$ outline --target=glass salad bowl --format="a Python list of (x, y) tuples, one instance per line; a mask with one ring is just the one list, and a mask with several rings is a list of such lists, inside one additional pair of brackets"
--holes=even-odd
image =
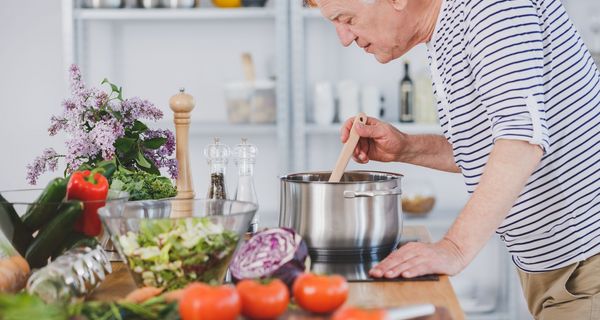
[(197, 281), (214, 284), (222, 283), (231, 260), (251, 222), (255, 213), (258, 208), (256, 204), (246, 202), (223, 200), (189, 200), (165, 199), (163, 200), (133, 201), (122, 204), (109, 204), (99, 210), (101, 219), (119, 253), (126, 264), (137, 286), (151, 286), (164, 288), (170, 290), (184, 287), (188, 283)]
[[(66, 190), (52, 183), (44, 189), (28, 189), (0, 191), (0, 229), (5, 243), (0, 245), (13, 247), (22, 256), (26, 258), (32, 269), (40, 268), (46, 265), (50, 259), (54, 259), (70, 248), (81, 245), (91, 245), (90, 240), (95, 241), (92, 237), (88, 237), (75, 231), (75, 224), (74, 219), (79, 219), (86, 205), (100, 207), (108, 203), (123, 204), (128, 200), (128, 193), (118, 191), (109, 191), (107, 200), (95, 201), (81, 201), (82, 205), (73, 206), (75, 201), (65, 200)], [(101, 245), (105, 246), (110, 238), (101, 235), (95, 238)], [(74, 212), (76, 207), (79, 212)]]

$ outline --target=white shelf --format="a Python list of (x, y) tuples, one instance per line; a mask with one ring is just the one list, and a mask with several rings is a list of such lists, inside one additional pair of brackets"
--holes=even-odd
[(155, 9), (78, 9), (74, 10), (74, 18), (78, 20), (172, 20), (177, 19), (200, 20), (223, 19), (266, 19), (275, 17), (275, 10), (268, 8), (231, 8), (227, 9), (211, 8), (177, 9), (162, 9), (159, 8)]
[[(401, 123), (391, 123), (402, 132), (413, 134), (442, 134), (442, 130), (438, 124), (423, 124)], [(340, 122), (335, 124), (327, 125), (307, 124), (305, 128), (306, 133), (310, 135), (321, 135), (325, 134), (330, 135), (335, 134), (339, 134), (342, 125)]]

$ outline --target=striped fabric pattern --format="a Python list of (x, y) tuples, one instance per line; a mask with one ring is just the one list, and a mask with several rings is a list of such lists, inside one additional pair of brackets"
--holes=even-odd
[(516, 265), (527, 273), (554, 270), (585, 259), (600, 251), (600, 74), (587, 48), (559, 0), (446, 0), (443, 4), (433, 37), (427, 45), (440, 122), (445, 136), (453, 146), (455, 161), (461, 170), (470, 194), (477, 187), (494, 142), (500, 139), (523, 140), (540, 146), (545, 153), (542, 160), (497, 232), (506, 245)]

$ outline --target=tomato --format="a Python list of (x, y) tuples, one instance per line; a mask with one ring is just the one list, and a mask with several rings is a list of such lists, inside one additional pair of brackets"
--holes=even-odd
[(251, 319), (274, 319), (283, 314), (286, 310), (290, 300), (288, 288), (283, 281), (276, 279), (266, 284), (252, 280), (242, 280), (237, 285), (237, 290), (241, 299), (242, 305), (242, 314)]
[(344, 308), (339, 310), (332, 316), (331, 320), (384, 320), (386, 316), (385, 310), (379, 309), (363, 309), (355, 307)]
[(190, 285), (184, 290), (179, 306), (179, 311), (180, 315), (183, 320), (235, 320), (240, 315), (241, 309), (241, 305), (240, 298), (235, 287), (226, 285), (213, 287), (202, 283), (195, 283)]
[(305, 310), (317, 313), (328, 313), (333, 311), (343, 305), (347, 298), (349, 289), (347, 281), (340, 275), (323, 276), (307, 273), (298, 276), (293, 285), (293, 293), (296, 303)]

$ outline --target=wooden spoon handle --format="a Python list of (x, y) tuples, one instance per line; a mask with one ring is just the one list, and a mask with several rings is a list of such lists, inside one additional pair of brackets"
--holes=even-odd
[(356, 133), (355, 128), (358, 123), (366, 124), (368, 118), (366, 114), (360, 112), (355, 118), (348, 139), (344, 145), (342, 150), (338, 158), (329, 180), (330, 183), (336, 183), (340, 181), (356, 146), (357, 146), (360, 136)]

